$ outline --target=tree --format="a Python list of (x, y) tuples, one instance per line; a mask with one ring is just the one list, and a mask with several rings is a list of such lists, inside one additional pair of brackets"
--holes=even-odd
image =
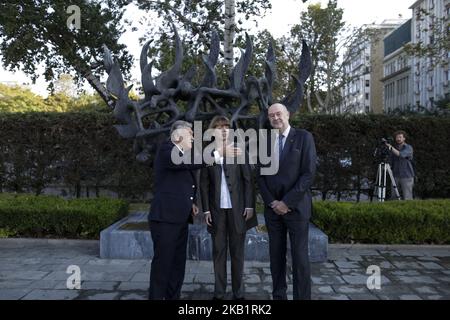
[(280, 40), (283, 45), (283, 51), (288, 70), (293, 70), (301, 49), (301, 40), (305, 39), (310, 46), (313, 63), (312, 72), (306, 86), (306, 104), (309, 112), (329, 113), (340, 103), (342, 87), (352, 79), (345, 72), (344, 67), (348, 61), (361, 52), (360, 48), (344, 55), (344, 51), (349, 47), (358, 48), (369, 38), (371, 32), (363, 28), (351, 28), (346, 25), (343, 19), (343, 9), (337, 7), (337, 0), (330, 0), (324, 9), (320, 3), (309, 5), (307, 11), (301, 13), (300, 24), (292, 26), (290, 37), (285, 37)]
[[(74, 0), (69, 3), (76, 6), (80, 9), (80, 17), (81, 24), (79, 29), (68, 26), (71, 15), (68, 11), (68, 2), (64, 0), (13, 0), (0, 3), (0, 50), (3, 66), (12, 71), (21, 69), (35, 81), (38, 76), (37, 67), (41, 64), (45, 65), (44, 77), (48, 81), (53, 81), (62, 73), (75, 72), (77, 81), (85, 78), (104, 100), (112, 102), (106, 90), (99, 80), (99, 75), (103, 70), (94, 70), (100, 65), (98, 59), (102, 54), (102, 44), (107, 45), (109, 49), (115, 53), (124, 71), (127, 72), (130, 68), (132, 58), (125, 49), (125, 45), (119, 45), (117, 41), (124, 29), (120, 23), (124, 7), (130, 1), (124, 0), (115, 1), (109, 0)], [(49, 89), (53, 88), (52, 82)]]
[(156, 12), (162, 20), (162, 24), (156, 29), (149, 30), (146, 36), (146, 40), (150, 39), (154, 40), (149, 47), (149, 55), (155, 59), (154, 67), (160, 70), (167, 70), (173, 62), (174, 49), (171, 40), (167, 35), (173, 35), (172, 24), (176, 27), (181, 37), (187, 39), (184, 44), (184, 48), (187, 64), (199, 64), (199, 57), (209, 51), (210, 42), (209, 35), (212, 30), (216, 30), (224, 44), (221, 54), (227, 67), (217, 73), (220, 81), (224, 78), (234, 63), (233, 47), (235, 42), (244, 39), (244, 20), (263, 16), (265, 12), (271, 8), (270, 2), (263, 0), (163, 0), (159, 1), (137, 0), (138, 7), (144, 10)]

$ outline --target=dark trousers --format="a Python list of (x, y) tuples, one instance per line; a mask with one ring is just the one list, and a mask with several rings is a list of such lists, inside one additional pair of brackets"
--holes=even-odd
[(212, 235), (213, 245), (213, 258), (215, 277), (215, 282), (214, 297), (221, 299), (223, 299), (226, 293), (227, 277), (227, 248), (230, 247), (231, 267), (232, 289), (234, 298), (239, 299), (244, 297), (244, 285), (242, 280), (244, 264), (244, 251), (246, 234), (237, 233), (234, 226), (234, 219), (232, 209), (223, 209), (217, 216), (217, 221), (214, 221), (215, 227), (215, 231)]
[(150, 300), (176, 300), (180, 299), (181, 289), (184, 279), (185, 272), (186, 256), (188, 233), (188, 223), (180, 224), (173, 224), (160, 222), (150, 221), (150, 227), (154, 250), (154, 256), (151, 265), (149, 297)]
[(291, 243), (292, 266), (293, 278), (293, 300), (311, 300), (311, 289), (310, 266), (308, 250), (308, 243), (309, 221), (289, 221), (281, 217), (275, 219), (266, 219), (266, 225), (268, 230), (269, 238), (270, 265), (271, 269), (273, 288), (272, 296), (274, 300), (287, 300), (286, 264), (287, 242), (287, 234), (288, 232)]

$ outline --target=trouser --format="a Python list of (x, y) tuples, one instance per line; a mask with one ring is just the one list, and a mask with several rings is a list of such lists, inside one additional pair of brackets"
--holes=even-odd
[[(412, 200), (413, 198), (413, 194), (414, 178), (404, 178), (394, 177), (399, 191), (399, 193), (401, 189), (401, 193), (402, 197), (405, 200)], [(396, 198), (395, 192), (393, 186), (391, 189), (391, 196), (392, 198)]]
[(229, 247), (230, 251), (231, 263), (232, 292), (235, 299), (239, 299), (244, 297), (244, 285), (242, 279), (243, 275), (244, 263), (245, 233), (240, 233), (236, 232), (233, 213), (231, 209), (221, 209), (214, 222), (214, 233), (212, 234), (213, 250), (213, 258), (215, 278), (214, 297), (219, 299), (223, 299), (226, 293), (227, 277), (227, 248)]
[(274, 300), (287, 300), (286, 265), (287, 241), (287, 233), (289, 235), (291, 246), (293, 281), (293, 300), (311, 300), (311, 277), (308, 246), (309, 221), (302, 220), (298, 221), (287, 220), (283, 217), (279, 217), (275, 219), (266, 219), (266, 225), (268, 229), (269, 239), (270, 264), (272, 277), (273, 287), (272, 295)]
[(149, 300), (176, 300), (180, 299), (181, 289), (184, 279), (185, 272), (186, 256), (188, 233), (188, 223), (180, 224), (173, 224), (160, 222), (150, 221), (150, 227), (154, 250), (154, 256), (151, 265), (149, 295)]

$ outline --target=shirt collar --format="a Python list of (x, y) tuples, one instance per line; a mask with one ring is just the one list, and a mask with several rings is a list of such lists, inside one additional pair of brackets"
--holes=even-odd
[(175, 145), (179, 150), (181, 152), (184, 154), (184, 152), (182, 148), (177, 144), (174, 143)]
[[(285, 138), (287, 138), (290, 132), (291, 127), (290, 124), (282, 134), (284, 137)], [(277, 138), (279, 137), (279, 133), (277, 133)]]

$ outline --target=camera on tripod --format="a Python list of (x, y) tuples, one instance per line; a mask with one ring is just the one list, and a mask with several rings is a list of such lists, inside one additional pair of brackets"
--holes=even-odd
[(389, 149), (388, 144), (392, 144), (392, 139), (388, 139), (382, 138), (378, 144), (375, 150), (373, 155), (375, 160), (378, 164), (378, 166), (375, 184), (374, 193), (377, 197), (380, 202), (384, 202), (386, 198), (386, 193), (388, 178), (390, 179), (393, 191), (399, 201), (401, 199), (398, 190), (389, 161), (390, 156), (391, 152)]
[(375, 159), (376, 162), (383, 162), (385, 163), (389, 161), (390, 153), (389, 149), (387, 145), (388, 144), (392, 144), (392, 139), (387, 138), (389, 139), (382, 138), (379, 143), (375, 150), (373, 155)]

